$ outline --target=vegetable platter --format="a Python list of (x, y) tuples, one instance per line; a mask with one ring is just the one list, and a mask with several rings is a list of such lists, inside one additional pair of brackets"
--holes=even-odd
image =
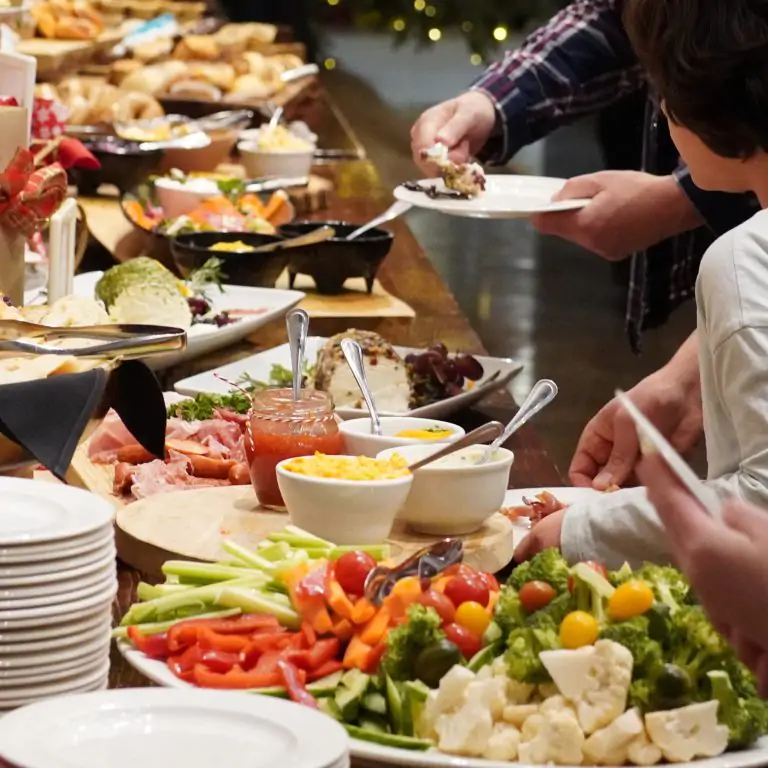
[(387, 547), (337, 547), (289, 525), (250, 551), (230, 542), (226, 547), (230, 560), (217, 564), (170, 561), (164, 565), (165, 584), (139, 586), (138, 599), (114, 633), (128, 662), (158, 684), (173, 687), (199, 686), (290, 698), (340, 721), (351, 735), (353, 756), (390, 764), (492, 768), (512, 763), (570, 765), (652, 765), (671, 762), (739, 768), (768, 763), (768, 706), (758, 698), (754, 679), (708, 622), (681, 574), (672, 568), (647, 565), (634, 572), (628, 566), (611, 573), (595, 562), (570, 566), (552, 549), (517, 567), (504, 587), (492, 576), (459, 564), (428, 580), (401, 578), (377, 608), (361, 596), (368, 571), (388, 557)]

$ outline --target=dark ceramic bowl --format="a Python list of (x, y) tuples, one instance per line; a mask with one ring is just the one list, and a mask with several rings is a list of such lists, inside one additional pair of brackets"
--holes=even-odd
[(177, 236), (170, 241), (171, 251), (176, 267), (185, 280), (192, 271), (201, 267), (209, 259), (215, 257), (223, 261), (222, 271), (225, 276), (225, 283), (256, 287), (274, 287), (277, 280), (288, 264), (288, 251), (283, 251), (261, 254), (255, 254), (247, 251), (242, 253), (211, 250), (211, 246), (224, 242), (232, 243), (241, 242), (253, 247), (278, 242), (281, 238), (263, 234), (202, 232)]
[(162, 150), (145, 151), (139, 148), (139, 143), (127, 141), (114, 137), (103, 137), (82, 140), (84, 145), (101, 162), (101, 169), (96, 171), (72, 169), (69, 172), (81, 195), (86, 196), (93, 196), (102, 184), (114, 184), (122, 193), (132, 188), (157, 171), (162, 162), (164, 154)]
[(380, 228), (373, 229), (352, 241), (344, 239), (361, 225), (346, 222), (328, 221), (293, 222), (280, 228), (279, 233), (286, 238), (305, 234), (321, 226), (331, 226), (335, 231), (335, 236), (329, 240), (314, 245), (290, 249), (288, 266), (291, 288), (298, 273), (312, 276), (319, 294), (334, 295), (342, 292), (345, 281), (350, 278), (364, 278), (368, 292), (372, 292), (375, 277), (384, 259), (392, 248), (393, 234)]

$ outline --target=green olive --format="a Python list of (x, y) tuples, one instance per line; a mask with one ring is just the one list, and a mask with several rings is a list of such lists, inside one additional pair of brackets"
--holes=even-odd
[(690, 677), (686, 671), (674, 664), (665, 664), (661, 669), (656, 677), (655, 685), (658, 698), (663, 701), (677, 701), (688, 698), (690, 695), (692, 685)]
[(463, 657), (460, 649), (456, 644), (446, 639), (442, 639), (431, 644), (422, 650), (416, 658), (414, 670), (417, 678), (431, 688), (436, 688), (444, 675), (454, 666), (462, 663)]

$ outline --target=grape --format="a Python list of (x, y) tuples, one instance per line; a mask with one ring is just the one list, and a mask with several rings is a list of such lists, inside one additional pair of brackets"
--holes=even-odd
[(472, 356), (465, 354), (461, 354), (454, 357), (454, 362), (459, 373), (467, 379), (471, 381), (477, 381), (481, 379), (484, 373), (482, 365)]
[(405, 358), (405, 363), (408, 365), (413, 366), (416, 361), (418, 356), (414, 353), (409, 353)]
[(188, 299), (188, 304), (193, 316), (197, 317), (205, 315), (210, 311), (210, 306), (205, 299), (198, 297), (192, 297)]
[(441, 358), (448, 358), (449, 353), (447, 348), (445, 344), (441, 342), (438, 342), (430, 346), (429, 351), (437, 353)]
[(413, 362), (411, 364), (414, 373), (419, 376), (429, 376), (432, 371), (432, 361), (427, 352), (423, 354), (414, 356)]
[(445, 385), (445, 393), (447, 397), (450, 397), (462, 394), (463, 388), (452, 382)]
[(442, 368), (444, 377), (446, 382), (455, 382), (460, 375), (456, 365), (454, 361), (449, 358), (448, 357), (443, 364)]

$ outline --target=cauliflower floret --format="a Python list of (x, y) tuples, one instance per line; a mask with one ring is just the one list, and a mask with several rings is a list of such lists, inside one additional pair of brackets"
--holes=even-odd
[(638, 766), (653, 766), (660, 762), (662, 758), (662, 753), (658, 746), (657, 746), (650, 741), (644, 729), (641, 734), (631, 741), (627, 748), (627, 757), (630, 762)]
[(540, 658), (562, 695), (576, 705), (579, 722), (584, 732), (588, 735), (611, 723), (625, 711), (628, 692), (632, 677), (633, 659), (631, 652), (623, 646), (612, 641), (602, 640), (591, 647), (571, 650), (541, 652)]
[(522, 741), (526, 742), (534, 740), (541, 732), (544, 726), (545, 720), (544, 716), (541, 714), (535, 714), (526, 720), (521, 729), (521, 735)]
[(563, 696), (555, 695), (542, 702), (539, 706), (540, 712), (543, 714), (550, 712), (564, 711), (570, 713), (576, 720), (576, 711), (572, 704), (566, 700)]
[(435, 730), (438, 736), (438, 748), (445, 753), (471, 757), (482, 757), (493, 734), (494, 726), (490, 711), (477, 706), (466, 706), (453, 715), (440, 715), (435, 725)]
[(538, 704), (529, 704), (517, 705), (516, 704), (505, 706), (502, 714), (502, 718), (505, 722), (514, 726), (519, 729), (523, 727), (527, 720), (539, 713), (540, 707)]
[(727, 726), (719, 725), (717, 715), (718, 703), (715, 699), (704, 703), (696, 704), (669, 711), (648, 713), (645, 718), (646, 728), (651, 741), (660, 748), (665, 758), (671, 762), (688, 762), (696, 758), (714, 757), (724, 753), (728, 745), (729, 731)]
[(475, 679), (474, 674), (465, 667), (456, 664), (441, 680), (438, 690), (429, 693), (417, 725), (417, 731), (422, 738), (434, 739), (436, 735), (435, 729), (438, 718), (442, 715), (450, 713), (464, 705), (464, 695), (467, 688)]
[(520, 732), (512, 726), (502, 723), (497, 723), (494, 727), (494, 731), (488, 743), (483, 756), (485, 759), (503, 762), (509, 762), (513, 761), (517, 758), (520, 741)]
[[(525, 724), (522, 735), (524, 740), (519, 747), (519, 762), (542, 765), (552, 763), (559, 765), (580, 765), (583, 760), (583, 748), (585, 737), (575, 717), (565, 709), (531, 717)], [(532, 730), (537, 730), (533, 738), (525, 741), (527, 734)], [(540, 718), (542, 723), (532, 723)]]
[[(584, 745), (584, 754), (587, 759), (597, 765), (622, 765), (626, 760), (627, 748), (631, 741), (644, 732), (644, 727), (640, 712), (636, 709), (632, 709), (621, 715), (609, 725), (593, 733), (586, 741)], [(616, 757), (625, 758), (617, 761)]]
[(505, 692), (505, 681), (500, 678), (489, 678), (491, 679), (479, 680), (470, 683), (466, 688), (464, 694), (465, 707), (480, 707), (489, 711), (494, 721), (501, 719), (506, 701)]
[[(506, 693), (509, 704), (516, 705), (523, 705), (528, 704), (536, 690), (536, 686), (531, 684), (522, 683), (513, 679), (507, 678)], [(506, 671), (503, 676), (507, 677)]]

